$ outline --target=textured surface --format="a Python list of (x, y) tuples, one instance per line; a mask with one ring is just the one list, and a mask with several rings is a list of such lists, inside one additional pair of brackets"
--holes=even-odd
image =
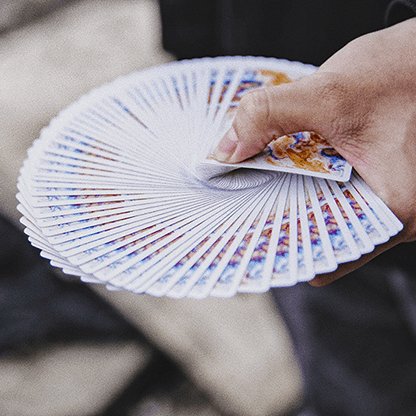
[(159, 347), (175, 357), (185, 369), (195, 383), (204, 391), (222, 408), (233, 414), (255, 416), (274, 414), (281, 414), (296, 403), (300, 390), (299, 374), (291, 353), (290, 343), (283, 325), (275, 312), (275, 308), (268, 295), (239, 296), (229, 299), (175, 300), (145, 296), (139, 297), (131, 293), (109, 292), (100, 287), (99, 292), (135, 324), (139, 326), (148, 337), (158, 343)]
[(24, 360), (17, 358), (8, 358), (0, 361), (1, 380), (0, 385), (0, 411), (1, 415), (40, 416), (89, 415), (105, 406), (113, 394), (120, 389), (138, 368), (146, 362), (146, 356), (137, 345), (109, 345), (105, 347), (87, 346), (83, 344), (78, 346), (62, 346), (44, 350)]
[(0, 3), (0, 32), (4, 32), (13, 29), (34, 19), (42, 16), (53, 10), (72, 0), (2, 0)]
[(0, 44), (0, 142), (0, 187), (2, 194), (0, 210), (17, 219), (18, 215), (15, 209), (15, 186), (19, 168), (25, 156), (26, 150), (38, 135), (41, 128), (48, 123), (51, 118), (65, 106), (90, 89), (123, 74), (145, 67), (161, 63), (168, 60), (169, 56), (162, 51), (158, 35), (158, 10), (153, 1), (90, 1), (73, 3), (29, 25), (3, 35)]

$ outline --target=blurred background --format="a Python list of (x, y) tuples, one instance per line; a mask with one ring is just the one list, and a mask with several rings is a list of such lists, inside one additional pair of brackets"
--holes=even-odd
[(162, 49), (159, 6), (155, 0), (1, 0), (0, 5), (0, 366), (0, 416), (91, 416), (95, 415), (134, 416), (236, 415), (241, 416), (293, 415), (302, 402), (301, 378), (286, 329), (269, 294), (237, 297), (229, 300), (211, 299), (200, 301), (162, 299), (111, 292), (92, 286), (82, 285), (52, 269), (28, 243), (19, 224), (15, 197), (18, 172), (28, 148), (39, 132), (59, 110), (92, 88), (123, 74), (174, 59)]

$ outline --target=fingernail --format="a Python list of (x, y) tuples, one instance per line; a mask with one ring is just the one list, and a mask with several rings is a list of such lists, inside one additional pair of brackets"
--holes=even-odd
[(214, 151), (212, 156), (217, 160), (223, 162), (228, 162), (231, 158), (237, 147), (238, 142), (238, 138), (235, 131), (232, 127), (225, 135), (221, 140)]

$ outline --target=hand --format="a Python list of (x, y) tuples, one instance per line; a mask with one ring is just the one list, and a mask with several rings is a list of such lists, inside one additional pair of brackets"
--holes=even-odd
[(313, 131), (323, 136), (357, 171), (374, 191), (404, 223), (404, 230), (396, 237), (356, 262), (341, 266), (336, 272), (315, 278), (311, 283), (317, 285), (326, 284), (367, 262), (377, 255), (396, 244), (416, 240), (416, 17), (390, 28), (362, 36), (353, 41), (339, 51), (323, 64), (315, 74), (289, 84), (255, 90), (243, 97), (231, 128), (220, 142), (214, 154), (218, 160), (231, 163), (236, 163), (250, 157), (263, 150), (272, 138), (301, 131)]

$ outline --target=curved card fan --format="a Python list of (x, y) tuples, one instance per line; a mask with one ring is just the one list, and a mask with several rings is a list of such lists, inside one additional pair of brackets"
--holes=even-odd
[(91, 92), (60, 113), (35, 141), (21, 170), (18, 185), (19, 208), (29, 241), (54, 265), (86, 282), (103, 283), (110, 289), (121, 289), (158, 296), (184, 297), (231, 296), (238, 292), (261, 292), (273, 287), (290, 285), (336, 269), (338, 264), (357, 259), (401, 230), (402, 224), (356, 173), (351, 174), (351, 166), (318, 135), (306, 132), (274, 139), (261, 155), (236, 165), (222, 164), (211, 159), (210, 155), (218, 141), (230, 126), (242, 96), (256, 88), (288, 82), (313, 73), (315, 67), (271, 58), (230, 57), (190, 60), (164, 65), (120, 78)]

